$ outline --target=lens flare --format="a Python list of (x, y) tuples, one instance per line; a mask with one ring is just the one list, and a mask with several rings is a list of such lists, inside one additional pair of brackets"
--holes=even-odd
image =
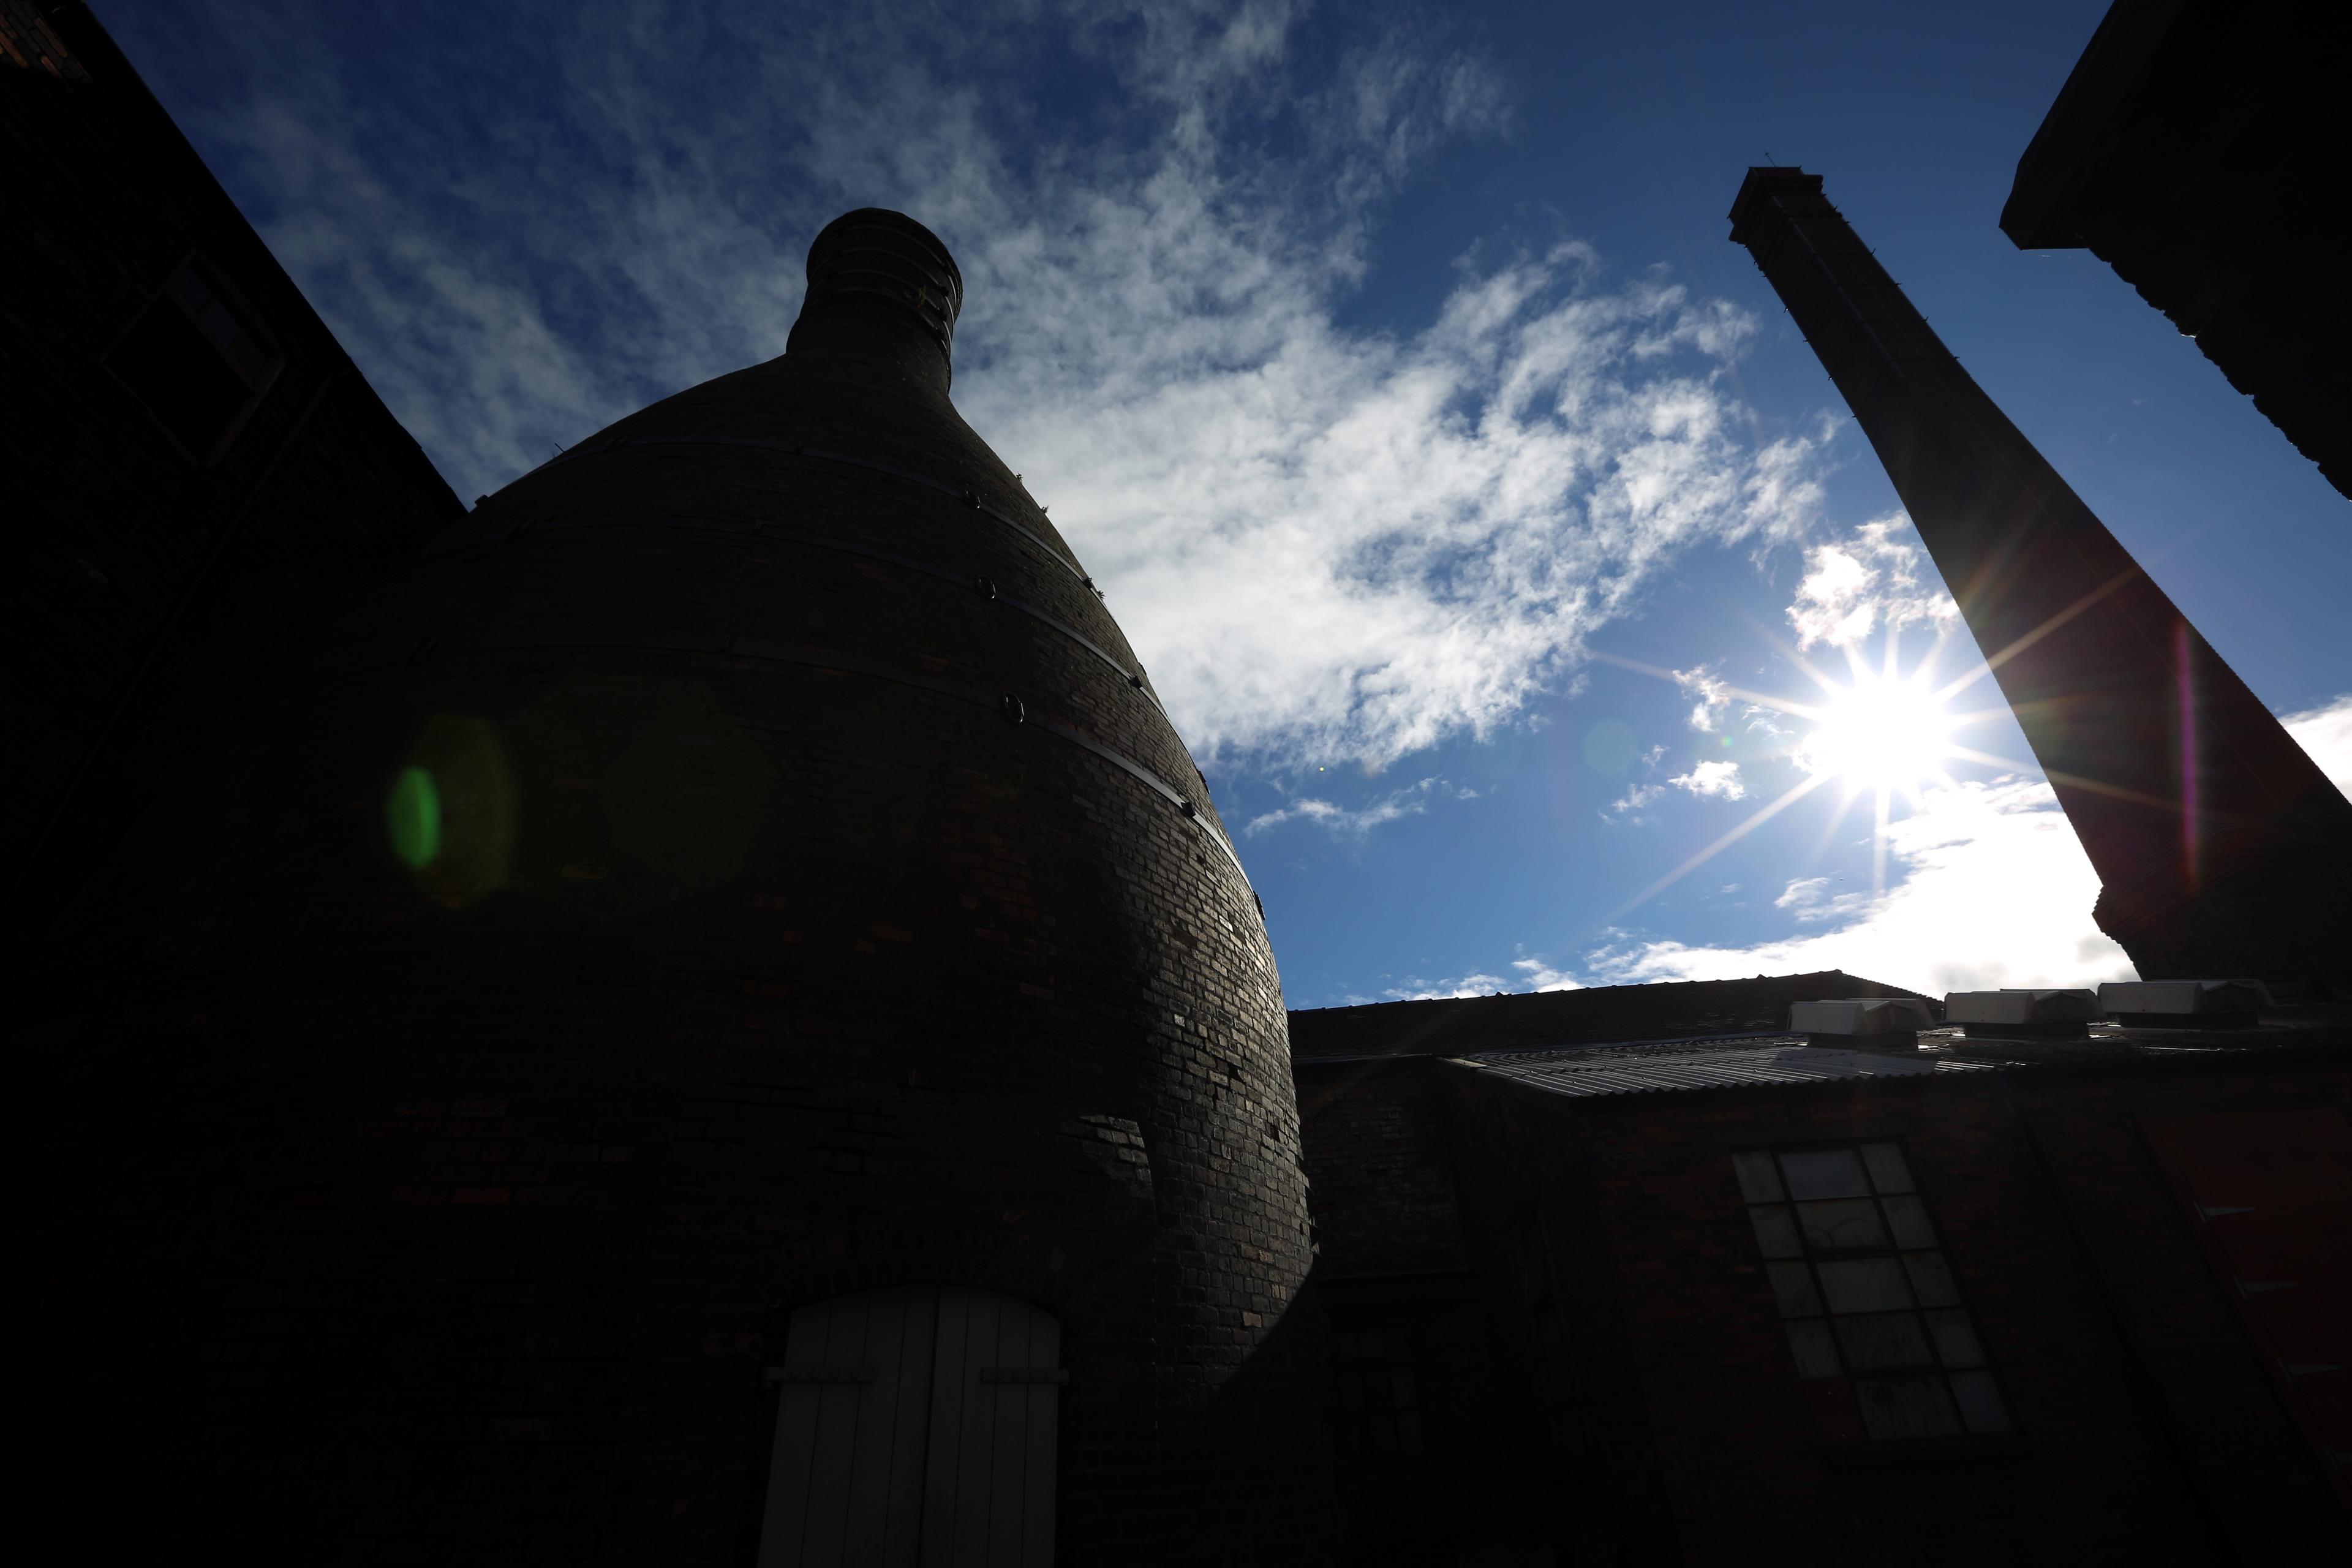
[(385, 810), (390, 848), (425, 895), (451, 909), (467, 908), (507, 886), (511, 869), (518, 804), (514, 778), (496, 729), (487, 719), (443, 713), (429, 716), (421, 725), (386, 793)]
[(396, 776), (386, 799), (387, 827), (394, 854), (414, 871), (422, 871), (439, 857), (441, 846), (441, 813), (439, 793), (432, 773), (424, 767), (404, 767)]

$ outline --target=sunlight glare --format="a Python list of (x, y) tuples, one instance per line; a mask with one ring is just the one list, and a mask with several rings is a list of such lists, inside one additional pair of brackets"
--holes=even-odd
[(1919, 676), (1899, 679), (1858, 672), (1853, 684), (1835, 692), (1820, 707), (1818, 726), (1797, 746), (1796, 758), (1813, 775), (1841, 777), (1852, 787), (1907, 790), (1943, 773), (1954, 721)]

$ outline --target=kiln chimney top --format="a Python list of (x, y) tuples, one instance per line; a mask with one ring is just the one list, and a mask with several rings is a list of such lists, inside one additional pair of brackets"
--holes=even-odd
[(829, 223), (814, 240), (807, 259), (807, 291), (790, 346), (847, 347), (858, 335), (856, 325), (871, 332), (880, 313), (918, 327), (936, 346), (943, 363), (948, 360), (963, 290), (960, 271), (944, 244), (925, 226), (898, 211), (865, 207), (845, 214)]

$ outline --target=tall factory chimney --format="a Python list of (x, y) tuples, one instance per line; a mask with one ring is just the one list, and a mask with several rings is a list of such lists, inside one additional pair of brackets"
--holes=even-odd
[(2346, 984), (2352, 977), (2352, 805), (1958, 363), (1822, 192), (1822, 178), (1794, 167), (1750, 168), (1730, 213), (1733, 241), (1747, 246), (1853, 411), (1943, 575), (2103, 883), (2095, 915), (2146, 978), (2237, 976)]
[(961, 276), (939, 239), (901, 214), (865, 209), (820, 233), (787, 353), (667, 397), (489, 498), (449, 542), (339, 625), (280, 690), (172, 779), (97, 888), (110, 916), (87, 973), (63, 982), (35, 1257), (51, 1506), (154, 1521), (158, 1561), (448, 1561), (798, 1564), (1319, 1562), (1320, 1371), (1302, 1296), (1312, 1249), (1281, 994), (1259, 908), (1199, 774), (1093, 582), (1020, 480), (961, 418), (948, 397)]

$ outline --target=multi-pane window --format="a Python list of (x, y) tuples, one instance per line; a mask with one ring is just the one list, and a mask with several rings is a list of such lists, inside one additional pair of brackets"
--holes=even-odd
[(183, 265), (109, 353), (106, 362), (191, 455), (204, 460), (222, 447), (272, 379), (282, 361), (257, 329), (199, 267)]
[(1360, 1460), (1413, 1455), (1423, 1451), (1420, 1408), (1408, 1330), (1399, 1327), (1361, 1327), (1339, 1325), (1332, 1339), (1332, 1428), (1341, 1458)]
[(2003, 1400), (1900, 1148), (1890, 1142), (1838, 1147), (1738, 1152), (1731, 1156), (1801, 1378), (1805, 1379), (1825, 1436), (1902, 1439), (2005, 1433), (2011, 1426)]

